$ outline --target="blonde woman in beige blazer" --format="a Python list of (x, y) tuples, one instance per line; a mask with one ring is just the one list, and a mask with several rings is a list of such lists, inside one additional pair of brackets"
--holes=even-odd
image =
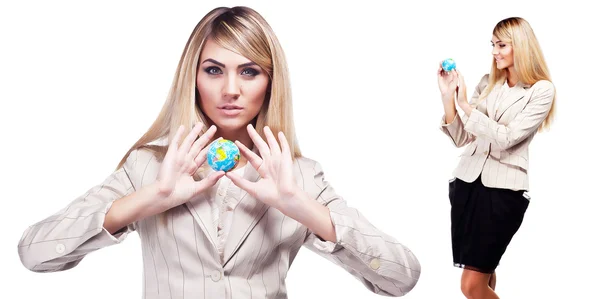
[[(452, 239), (454, 266), (464, 268), (460, 288), (467, 298), (498, 298), (494, 290), (496, 281), (495, 270), (510, 241), (519, 228), (529, 203), (528, 191), (529, 146), (536, 133), (549, 125), (554, 112), (555, 91), (538, 42), (528, 22), (521, 18), (510, 18), (500, 21), (494, 28), (491, 42), (493, 59), (491, 72), (481, 78), (469, 103), (464, 78), (456, 69), (446, 73), (441, 67), (438, 71), (438, 80), (445, 112), (441, 124), (441, 129), (451, 140), (456, 147), (466, 147), (454, 172), (449, 188), (451, 207)], [(455, 94), (457, 103), (463, 114), (459, 117), (455, 105)]]
[[(318, 162), (302, 156), (295, 139), (287, 64), (278, 40), (266, 21), (254, 10), (244, 7), (214, 9), (201, 20), (193, 31), (183, 51), (167, 101), (153, 125), (132, 147), (111, 175), (57, 213), (27, 228), (17, 247), (23, 266), (35, 272), (63, 271), (74, 267), (88, 254), (101, 248), (120, 243), (129, 233), (136, 231), (141, 237), (143, 261), (143, 299), (167, 298), (287, 298), (285, 279), (290, 266), (301, 247), (305, 246), (346, 270), (374, 293), (389, 296), (403, 296), (413, 289), (420, 276), (420, 262), (407, 247), (375, 227), (355, 209), (350, 207), (325, 179), (323, 170)], [(235, 140), (243, 156), (236, 168), (226, 173), (206, 167), (207, 145), (217, 138)], [(48, 294), (59, 294), (60, 287)]]

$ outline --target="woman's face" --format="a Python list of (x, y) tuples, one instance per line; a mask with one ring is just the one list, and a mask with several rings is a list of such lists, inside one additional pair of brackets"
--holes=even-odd
[(269, 75), (256, 64), (245, 57), (220, 46), (209, 38), (205, 43), (200, 58), (196, 81), (197, 87), (200, 97), (200, 107), (204, 114), (221, 132), (235, 132), (241, 129), (245, 130), (247, 125), (257, 116), (263, 104), (269, 83)]
[(502, 41), (493, 34), (492, 40), (492, 44), (493, 48), (492, 54), (495, 59), (497, 68), (501, 70), (510, 68), (514, 66), (513, 55), (513, 49), (511, 44)]

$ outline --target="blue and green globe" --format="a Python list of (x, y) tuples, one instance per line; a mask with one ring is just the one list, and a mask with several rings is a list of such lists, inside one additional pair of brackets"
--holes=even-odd
[(209, 165), (213, 170), (218, 171), (224, 171), (226, 172), (232, 169), (238, 164), (240, 157), (240, 152), (238, 147), (232, 141), (225, 139), (218, 139), (211, 143), (208, 150), (207, 155), (207, 160)]
[(447, 72), (454, 70), (456, 68), (456, 64), (454, 60), (452, 58), (448, 58), (442, 62), (442, 68)]

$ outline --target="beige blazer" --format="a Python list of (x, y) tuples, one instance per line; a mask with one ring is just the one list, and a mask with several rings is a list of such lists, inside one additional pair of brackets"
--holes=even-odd
[[(453, 172), (453, 176), (467, 182), (472, 182), (480, 176), (483, 184), (488, 187), (502, 188), (516, 190), (529, 190), (528, 176), (529, 162), (529, 155), (528, 148), (538, 129), (548, 114), (554, 98), (555, 89), (552, 83), (545, 80), (541, 80), (531, 86), (519, 83), (509, 90), (501, 97), (502, 84), (497, 84), (487, 97), (472, 111), (470, 117), (458, 116), (449, 124), (445, 124), (445, 117), (442, 117), (440, 128), (453, 142), (456, 147), (462, 147), (468, 145), (461, 155), (459, 164)], [(470, 102), (473, 103), (478, 100), (480, 94), (488, 84), (489, 75), (484, 75), (478, 85)], [(500, 103), (495, 102), (502, 99)]]
[[(299, 158), (294, 162), (296, 183), (313, 198), (329, 208), (337, 236), (337, 243), (323, 241), (299, 223), (242, 191), (240, 202), (234, 211), (231, 229), (225, 245), (223, 264), (216, 248), (217, 237), (208, 202), (205, 197), (208, 192), (183, 205), (168, 210), (165, 225), (159, 216), (152, 216), (132, 224), (111, 236), (103, 227), (104, 218), (113, 201), (155, 181), (160, 165), (159, 160), (148, 150), (136, 150), (130, 155), (123, 167), (114, 172), (103, 182), (78, 198), (62, 210), (26, 229), (18, 245), (19, 256), (25, 267), (36, 272), (49, 272), (66, 270), (74, 267), (89, 253), (104, 247), (119, 243), (134, 230), (140, 235), (144, 268), (143, 299), (168, 298), (287, 298), (285, 279), (289, 268), (300, 248), (304, 246), (340, 266), (358, 279), (372, 292), (384, 295), (401, 296), (412, 290), (420, 276), (420, 264), (413, 253), (395, 239), (376, 228), (355, 209), (350, 207), (346, 203), (325, 180), (320, 164), (307, 158)], [(255, 181), (259, 179), (258, 172), (248, 164), (243, 177)]]

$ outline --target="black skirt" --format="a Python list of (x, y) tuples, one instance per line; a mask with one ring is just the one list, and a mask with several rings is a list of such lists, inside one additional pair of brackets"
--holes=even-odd
[(524, 190), (516, 191), (507, 189), (491, 188), (483, 186), (480, 177), (470, 184), (457, 178), (449, 183), (449, 195), (451, 206), (451, 227), (453, 260), (455, 266), (484, 273), (493, 273), (512, 238), (519, 228), (522, 222), (530, 200), (525, 196)]

